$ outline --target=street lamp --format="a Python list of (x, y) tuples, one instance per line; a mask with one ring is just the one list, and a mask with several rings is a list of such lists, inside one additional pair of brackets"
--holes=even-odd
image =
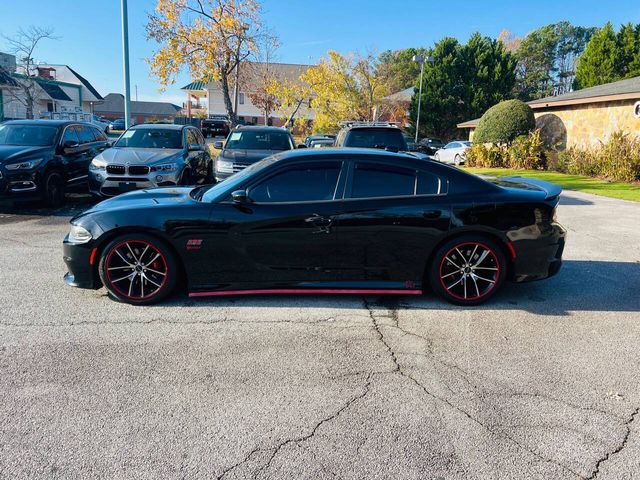
[(419, 96), (417, 117), (416, 122), (415, 143), (418, 143), (419, 124), (420, 120), (421, 106), (422, 86), (423, 80), (424, 65), (425, 61), (431, 64), (434, 64), (434, 59), (431, 55), (425, 58), (423, 55), (414, 55), (412, 58), (413, 61), (418, 63), (421, 65), (420, 78)]
[(128, 17), (127, 0), (121, 0), (121, 10), (122, 32), (123, 59), (124, 93), (124, 105), (125, 127), (127, 129), (131, 126), (130, 97), (130, 85), (129, 62), (129, 52), (128, 29)]

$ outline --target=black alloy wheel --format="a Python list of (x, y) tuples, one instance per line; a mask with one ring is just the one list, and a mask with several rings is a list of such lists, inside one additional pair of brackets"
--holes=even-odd
[(434, 292), (451, 303), (459, 305), (477, 305), (486, 301), (498, 291), (503, 282), (506, 275), (506, 263), (504, 254), (499, 246), (492, 239), (473, 236), (464, 236), (449, 241), (438, 250), (429, 269), (429, 279)]
[(132, 235), (120, 236), (109, 243), (102, 253), (99, 265), (99, 274), (103, 283), (112, 296), (123, 302), (136, 305), (145, 305), (155, 303), (161, 300), (171, 293), (175, 286), (177, 275), (177, 265), (173, 254), (164, 243), (158, 239), (148, 235)]
[(65, 180), (61, 173), (54, 171), (50, 171), (45, 174), (42, 183), (42, 197), (45, 204), (50, 207), (58, 207), (64, 204), (65, 200)]

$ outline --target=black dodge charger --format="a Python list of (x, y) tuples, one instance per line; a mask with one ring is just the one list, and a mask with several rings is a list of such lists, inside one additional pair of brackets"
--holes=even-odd
[(268, 157), (214, 186), (142, 190), (106, 200), (71, 220), (71, 231), (64, 241), (64, 258), (69, 270), (65, 277), (66, 284), (84, 288), (105, 287), (118, 300), (137, 305), (159, 302), (178, 287), (185, 287), (192, 297), (240, 294), (293, 293), (419, 294), (430, 287), (439, 295), (454, 304), (477, 305), (493, 296), (505, 280), (520, 282), (547, 278), (559, 271), (566, 232), (554, 219), (561, 189), (555, 185), (530, 179), (516, 178), (489, 181), (436, 162), (418, 160), (408, 155), (365, 149), (294, 150)]

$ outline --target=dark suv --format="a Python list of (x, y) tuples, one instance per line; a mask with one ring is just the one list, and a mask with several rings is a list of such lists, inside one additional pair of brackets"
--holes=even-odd
[(201, 120), (200, 125), (200, 129), (205, 137), (218, 136), (227, 136), (230, 131), (230, 123), (228, 119), (224, 117), (212, 117), (210, 118)]
[(262, 126), (239, 126), (231, 131), (224, 144), (221, 140), (214, 143), (214, 147), (221, 150), (215, 162), (215, 177), (217, 181), (221, 181), (235, 173), (275, 153), (295, 149), (295, 144), (292, 135), (285, 128)]
[(429, 158), (425, 154), (410, 150), (402, 130), (392, 123), (380, 122), (367, 122), (356, 121), (342, 123), (343, 127), (339, 132), (335, 141), (335, 147), (342, 147), (369, 148), (381, 149), (393, 152), (401, 152), (408, 153), (416, 158), (425, 159)]
[(69, 121), (43, 120), (19, 120), (0, 123), (0, 195), (15, 197), (39, 195), (48, 206), (59, 206), (65, 201), (65, 190), (75, 187), (86, 189), (89, 166), (93, 158), (109, 146), (107, 137), (98, 127), (85, 123)]

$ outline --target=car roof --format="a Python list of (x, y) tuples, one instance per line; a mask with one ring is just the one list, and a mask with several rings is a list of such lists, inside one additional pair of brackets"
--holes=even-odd
[(281, 127), (270, 126), (250, 125), (241, 125), (236, 127), (231, 131), (243, 131), (247, 130), (260, 131), (258, 130), (265, 131), (272, 131), (285, 132), (290, 133), (285, 128)]
[(157, 123), (155, 124), (150, 123), (146, 124), (140, 124), (134, 125), (129, 128), (142, 129), (164, 129), (179, 130), (186, 127), (189, 127), (190, 125), (171, 124), (167, 124)]
[(26, 125), (52, 126), (63, 126), (71, 124), (86, 124), (90, 125), (90, 123), (82, 121), (62, 120), (51, 120), (40, 119), (36, 120), (11, 120), (3, 122), (3, 124)]
[(412, 155), (405, 153), (396, 153), (378, 149), (343, 147), (337, 147), (335, 148), (311, 149), (297, 149), (280, 152), (274, 155), (279, 160), (292, 160), (300, 158), (319, 157), (326, 159), (333, 156), (349, 160), (349, 156), (356, 157), (362, 156), (375, 157), (382, 159), (398, 159), (421, 162), (423, 163), (429, 160), (421, 160)]

